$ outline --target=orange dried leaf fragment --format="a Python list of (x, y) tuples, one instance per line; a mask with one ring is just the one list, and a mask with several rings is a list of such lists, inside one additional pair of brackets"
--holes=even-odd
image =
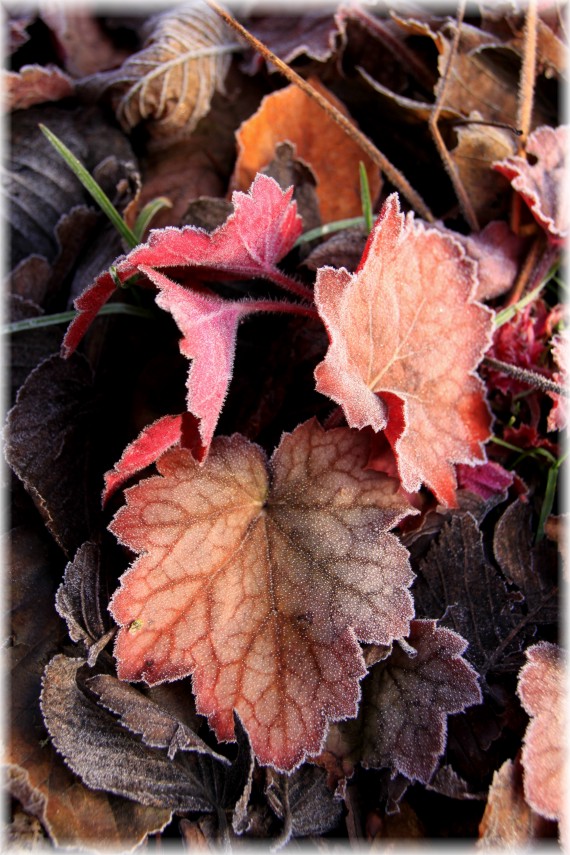
[[(365, 164), (372, 200), (378, 196), (381, 184), (378, 169), (362, 150), (318, 104), (294, 84), (265, 96), (258, 111), (244, 122), (237, 132), (238, 156), (232, 180), (232, 189), (247, 190), (257, 174), (273, 160), (276, 146), (279, 142), (288, 141), (295, 145), (295, 155), (309, 165), (315, 176), (317, 184), (316, 189), (322, 222), (326, 223), (344, 218), (359, 216), (362, 212), (359, 177), (359, 161)], [(318, 79), (310, 78), (311, 85), (345, 115), (349, 115), (346, 108)]]
[[(113, 533), (139, 555), (112, 599), (111, 610), (121, 628), (115, 646), (119, 678), (155, 684), (192, 674), (198, 711), (208, 716), (219, 740), (233, 739), (233, 709), (240, 714), (259, 762), (289, 771), (321, 748), (329, 722), (356, 715), (365, 663), (357, 640), (385, 644), (406, 634), (414, 611), (408, 588), (412, 581), (407, 552), (390, 529), (412, 510), (398, 491), (398, 481), (364, 468), (369, 455), (369, 434), (342, 428), (326, 432), (313, 419), (285, 436), (269, 463), (262, 449), (238, 435), (215, 438), (206, 462), (200, 467), (186, 449), (171, 449), (158, 461), (159, 476), (148, 479), (126, 492), (128, 501), (112, 522)], [(136, 633), (128, 631), (134, 620), (140, 624)]]

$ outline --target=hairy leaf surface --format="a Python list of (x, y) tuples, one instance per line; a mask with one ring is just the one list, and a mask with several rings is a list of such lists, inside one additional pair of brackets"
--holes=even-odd
[(331, 730), (322, 761), (331, 769), (333, 760), (346, 772), (358, 761), (371, 768), (389, 768), (413, 780), (428, 783), (446, 746), (447, 715), (463, 711), (467, 707), (481, 702), (482, 698), (477, 680), (478, 674), (462, 657), (468, 643), (455, 632), (438, 626), (434, 620), (413, 620), (405, 648), (396, 644), (389, 657), (373, 666), (363, 685), (363, 696), (358, 717), (355, 721), (335, 725)]
[(524, 771), (524, 789), (526, 798), (531, 807), (543, 816), (550, 819), (559, 819), (563, 816), (567, 793), (564, 775), (564, 746), (566, 733), (564, 707), (565, 666), (562, 652), (558, 645), (542, 641), (526, 650), (527, 662), (519, 674), (518, 694), (526, 711), (532, 718), (525, 735), (522, 756)]
[(355, 274), (327, 267), (318, 270), (315, 292), (316, 305), (329, 333), (330, 346), (324, 361), (316, 367), (317, 389), (342, 405), (350, 427), (370, 426), (376, 431), (384, 430), (396, 454), (403, 487), (413, 493), (424, 483), (446, 504), (455, 504), (456, 483), (453, 463), (475, 463), (485, 461), (484, 441), (488, 438), (491, 418), (484, 397), (484, 386), (474, 371), (490, 341), (493, 314), (473, 300), (476, 286), (475, 266), (451, 237), (414, 221), (412, 215), (401, 215), (395, 193), (386, 202)]
[(285, 436), (269, 464), (262, 449), (240, 436), (214, 438), (207, 460), (201, 467), (186, 449), (170, 449), (157, 463), (160, 475), (127, 490), (128, 504), (118, 512), (111, 527), (120, 540), (140, 555), (112, 599), (111, 610), (121, 628), (115, 646), (119, 678), (154, 684), (192, 674), (198, 712), (208, 716), (219, 740), (233, 739), (233, 709), (239, 713), (260, 762), (288, 771), (319, 750), (329, 721), (355, 715), (365, 663), (357, 640), (385, 644), (406, 634), (413, 611), (408, 588), (412, 578), (405, 549), (389, 530), (412, 510), (400, 495), (395, 480), (363, 468), (369, 453), (367, 436), (345, 428), (325, 432), (313, 419)]
[[(181, 228), (172, 227), (151, 231), (148, 241), (134, 249), (116, 263), (116, 276), (122, 283), (135, 274), (142, 265), (147, 268), (194, 267), (198, 278), (232, 277), (245, 279), (260, 277), (274, 278), (280, 276), (276, 263), (289, 252), (302, 230), (302, 222), (297, 213), (296, 203), (292, 199), (293, 187), (284, 193), (275, 181), (267, 176), (258, 174), (248, 193), (234, 192), (232, 196), (234, 211), (222, 226), (209, 233), (202, 229), (189, 226)], [(74, 303), (79, 314), (67, 330), (63, 345), (64, 352), (68, 354), (74, 350), (100, 308), (114, 292), (115, 283), (110, 273), (106, 271), (99, 276)]]

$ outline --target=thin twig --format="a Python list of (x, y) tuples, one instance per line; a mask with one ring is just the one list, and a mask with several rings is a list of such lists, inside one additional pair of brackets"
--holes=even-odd
[(219, 14), (224, 21), (238, 33), (268, 61), (274, 65), (289, 81), (296, 85), (319, 105), (367, 155), (374, 164), (379, 167), (388, 179), (402, 194), (419, 214), (429, 222), (434, 222), (435, 218), (421, 196), (414, 190), (405, 177), (388, 159), (354, 124), (351, 120), (344, 115), (310, 84), (299, 75), (239, 23), (213, 0), (208, 0), (210, 7)]
[(460, 0), (457, 14), (456, 29), (449, 53), (445, 69), (438, 82), (436, 100), (428, 121), (428, 126), (445, 168), (452, 182), (463, 213), (471, 229), (477, 233), (480, 229), (476, 214), (464, 186), (458, 169), (451, 157), (445, 145), (437, 124), (442, 108), (451, 66), (457, 52), (460, 36), (465, 7), (465, 0)]
[(482, 361), (492, 368), (525, 384), (544, 392), (552, 392), (565, 397), (570, 397), (570, 392), (563, 386), (533, 371), (509, 364), (496, 359), (492, 357), (485, 356)]
[[(526, 144), (531, 125), (534, 99), (536, 68), (537, 18), (537, 5), (536, 0), (528, 0), (524, 31), (523, 62), (521, 68), (518, 93), (517, 124), (521, 131), (518, 143), (518, 155), (526, 158)], [(522, 209), (522, 200), (520, 194), (515, 192), (512, 197), (510, 221), (511, 230), (519, 235)]]
[(531, 125), (533, 109), (536, 69), (537, 19), (537, 0), (528, 0), (524, 32), (524, 49), (518, 95), (517, 125), (522, 132), (519, 142), (519, 154), (523, 154)]

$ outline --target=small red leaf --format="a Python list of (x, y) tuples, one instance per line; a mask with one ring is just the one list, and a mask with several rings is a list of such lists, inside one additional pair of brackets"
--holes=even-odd
[[(222, 226), (209, 233), (204, 230), (190, 226), (182, 228), (169, 227), (151, 232), (147, 243), (138, 246), (116, 263), (116, 276), (122, 283), (142, 268), (195, 267), (197, 278), (278, 278), (282, 276), (276, 265), (292, 248), (302, 229), (302, 221), (297, 212), (296, 202), (292, 201), (293, 187), (284, 192), (272, 178), (258, 174), (248, 193), (234, 192), (232, 196), (234, 211)], [(109, 272), (104, 272), (75, 303), (80, 314), (69, 327), (64, 340), (64, 351), (67, 356), (77, 345), (99, 309), (113, 293), (114, 284)]]
[(537, 812), (548, 819), (561, 819), (567, 802), (564, 775), (565, 740), (564, 713), (564, 698), (565, 670), (561, 649), (556, 645), (542, 641), (526, 650), (527, 663), (521, 670), (519, 676), (518, 693), (524, 708), (532, 718), (525, 735), (522, 756), (524, 771), (524, 789), (527, 802)]
[(206, 461), (201, 467), (186, 449), (170, 449), (158, 462), (159, 477), (150, 478), (127, 491), (128, 504), (116, 515), (111, 528), (120, 540), (140, 555), (112, 599), (112, 613), (121, 627), (115, 646), (119, 678), (159, 683), (192, 674), (198, 711), (208, 716), (219, 740), (233, 738), (233, 708), (241, 715), (259, 761), (288, 771), (320, 749), (329, 721), (356, 715), (360, 678), (367, 672), (358, 639), (383, 645), (406, 634), (413, 611), (408, 587), (412, 578), (405, 549), (389, 530), (411, 511), (393, 479), (365, 469), (370, 443), (364, 434), (344, 428), (325, 432), (314, 419), (284, 436), (269, 465), (262, 450), (239, 435), (215, 438)]
[(316, 305), (329, 333), (330, 346), (324, 361), (316, 368), (317, 389), (342, 405), (350, 427), (370, 426), (376, 431), (384, 430), (395, 451), (403, 487), (411, 493), (418, 490), (422, 482), (428, 485), (443, 503), (454, 505), (456, 485), (453, 463), (476, 463), (486, 460), (483, 444), (489, 435), (491, 418), (484, 396), (484, 386), (474, 371), (491, 340), (493, 313), (473, 300), (476, 287), (475, 263), (467, 258), (463, 249), (450, 235), (428, 227), (401, 213), (395, 193), (386, 202), (355, 274), (327, 267), (318, 270), (315, 291)]
[(112, 470), (105, 474), (105, 489), (103, 495), (104, 504), (112, 494), (129, 478), (155, 462), (165, 451), (180, 441), (182, 433), (182, 415), (169, 416), (161, 418), (144, 428), (136, 439), (128, 445), (120, 459)]
[(568, 125), (555, 128), (545, 126), (538, 128), (529, 136), (526, 147), (526, 154), (535, 157), (535, 162), (531, 164), (526, 158), (517, 156), (509, 157), (493, 164), (493, 168), (505, 176), (527, 204), (536, 220), (546, 232), (552, 243), (562, 245), (568, 235), (568, 197), (567, 193), (565, 159), (568, 142)]

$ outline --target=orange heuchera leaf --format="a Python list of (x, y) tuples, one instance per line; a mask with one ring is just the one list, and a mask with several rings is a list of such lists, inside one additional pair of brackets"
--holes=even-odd
[[(376, 198), (380, 189), (380, 177), (378, 168), (319, 105), (296, 85), (290, 85), (264, 97), (260, 107), (237, 131), (238, 156), (231, 185), (238, 189), (246, 189), (257, 174), (273, 160), (278, 142), (288, 141), (295, 145), (295, 155), (308, 164), (313, 171), (317, 182), (316, 190), (322, 222), (326, 223), (348, 217), (359, 216), (362, 212), (359, 177), (359, 160), (364, 163), (368, 177), (372, 199)], [(309, 80), (316, 89), (344, 114), (348, 114), (343, 104), (314, 77)]]
[(325, 432), (314, 418), (283, 438), (269, 464), (262, 449), (239, 435), (215, 438), (206, 462), (201, 467), (185, 448), (168, 450), (157, 463), (159, 474), (126, 491), (128, 501), (113, 520), (112, 531), (139, 555), (112, 599), (111, 610), (120, 627), (115, 646), (119, 678), (154, 684), (192, 674), (198, 711), (208, 716), (219, 740), (233, 739), (233, 709), (239, 713), (260, 762), (288, 771), (321, 748), (329, 721), (356, 715), (360, 680), (367, 671), (357, 639), (384, 644), (407, 633), (414, 606), (408, 589), (412, 579), (406, 550), (389, 530), (411, 511), (393, 479), (363, 468), (369, 453), (367, 435), (345, 428)]
[(453, 463), (478, 463), (486, 460), (483, 444), (489, 437), (491, 418), (485, 399), (483, 383), (474, 372), (491, 340), (493, 313), (473, 300), (476, 287), (475, 265), (452, 237), (401, 214), (396, 193), (388, 198), (368, 242), (357, 272), (351, 276), (345, 269), (321, 268), (317, 274), (314, 298), (329, 335), (330, 348), (315, 372), (318, 390), (341, 404), (350, 427), (362, 428), (369, 425), (376, 431), (384, 430), (395, 452), (402, 484), (409, 493), (418, 490), (422, 482), (429, 486), (442, 503), (455, 504), (456, 483)]
[[(258, 174), (248, 193), (235, 192), (232, 197), (234, 210), (225, 223), (210, 234), (203, 229), (190, 226), (179, 228), (172, 227), (151, 231), (148, 241), (136, 247), (127, 255), (118, 260), (115, 266), (116, 277), (123, 283), (144, 267), (148, 268), (193, 267), (198, 279), (266, 277), (278, 282), (283, 277), (276, 265), (292, 248), (302, 229), (302, 221), (297, 212), (296, 202), (292, 201), (293, 187), (283, 193), (277, 182), (267, 176)], [(79, 314), (67, 330), (63, 344), (64, 355), (69, 355), (76, 347), (99, 310), (114, 292), (115, 283), (110, 273), (106, 271), (99, 276), (74, 303)]]
[(565, 671), (561, 650), (557, 645), (542, 641), (526, 650), (527, 662), (519, 674), (518, 694), (525, 709), (532, 718), (525, 735), (522, 756), (525, 796), (532, 809), (549, 819), (561, 819), (566, 798), (564, 775), (564, 746), (566, 729), (564, 725), (564, 697)]
[(513, 188), (522, 196), (537, 222), (546, 230), (549, 239), (553, 244), (562, 245), (568, 236), (569, 218), (566, 173), (566, 154), (568, 142), (568, 126), (563, 125), (555, 129), (548, 126), (539, 127), (529, 136), (525, 151), (536, 159), (532, 164), (525, 158), (517, 156), (509, 157), (493, 164), (493, 168), (510, 180)]

